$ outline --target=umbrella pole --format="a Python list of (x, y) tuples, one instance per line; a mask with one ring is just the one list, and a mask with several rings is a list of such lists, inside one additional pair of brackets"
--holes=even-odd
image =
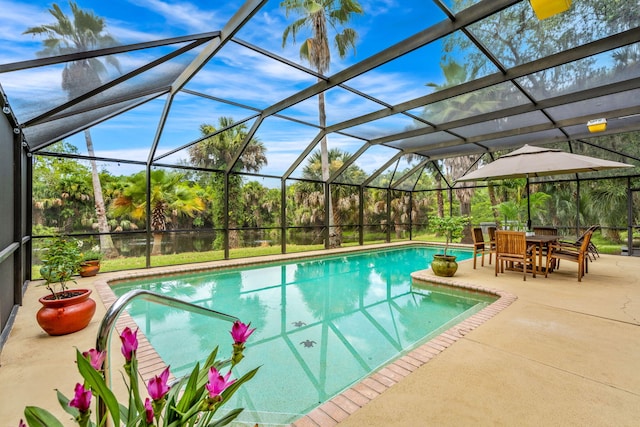
[(529, 180), (529, 176), (527, 173), (526, 178), (526, 183), (527, 203), (527, 230), (525, 231), (530, 231), (532, 225), (530, 207), (530, 189)]

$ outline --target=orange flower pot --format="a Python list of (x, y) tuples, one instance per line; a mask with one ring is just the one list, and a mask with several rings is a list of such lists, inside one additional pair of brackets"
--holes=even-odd
[(48, 295), (39, 299), (40, 303), (43, 305), (37, 313), (36, 317), (38, 322), (42, 329), (50, 335), (64, 335), (78, 331), (86, 327), (92, 319), (96, 309), (96, 305), (95, 301), (89, 298), (92, 291), (88, 289), (75, 289), (65, 291), (57, 294), (72, 295), (69, 297), (64, 297), (60, 299), (54, 299), (52, 295)]
[(94, 276), (99, 272), (100, 268), (100, 263), (99, 259), (94, 261), (86, 261), (82, 262), (79, 269), (79, 273), (81, 277), (90, 277)]

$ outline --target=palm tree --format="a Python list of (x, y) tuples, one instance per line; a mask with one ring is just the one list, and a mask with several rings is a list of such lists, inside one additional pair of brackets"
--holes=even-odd
[(444, 217), (444, 203), (442, 187), (442, 178), (437, 159), (432, 162), (428, 163), (427, 169), (431, 174), (435, 181), (436, 190), (437, 210), (438, 217)]
[(591, 200), (587, 203), (588, 211), (596, 218), (591, 222), (603, 225), (602, 232), (608, 239), (616, 242), (620, 242), (620, 234), (617, 228), (626, 229), (627, 215), (627, 192), (624, 186), (612, 180), (600, 180), (590, 185), (584, 197), (585, 200)]
[[(113, 46), (117, 42), (106, 32), (106, 24), (103, 18), (96, 16), (93, 12), (81, 10), (74, 1), (70, 1), (69, 5), (73, 15), (72, 19), (63, 13), (59, 6), (54, 3), (49, 11), (57, 22), (29, 28), (22, 34), (31, 34), (35, 36), (46, 36), (43, 42), (44, 50), (37, 52), (38, 56), (46, 56), (67, 54), (86, 51), (104, 47)], [(70, 99), (74, 99), (90, 90), (100, 86), (102, 82), (102, 78), (107, 72), (105, 65), (98, 58), (90, 58), (71, 62), (65, 65), (62, 75), (62, 87), (68, 94)], [(100, 182), (91, 135), (87, 128), (84, 134), (91, 165), (96, 214), (97, 218), (101, 249), (107, 257), (117, 256), (117, 251), (109, 234), (110, 228), (107, 221), (105, 205)], [(110, 65), (120, 71), (119, 63), (115, 57), (106, 57), (105, 61)]]
[[(330, 205), (332, 208), (330, 214), (334, 218), (331, 222), (334, 226), (334, 241), (339, 245), (342, 239), (342, 231), (340, 225), (344, 223), (346, 219), (356, 216), (359, 199), (357, 187), (346, 185), (333, 185), (331, 191)], [(321, 151), (316, 150), (309, 157), (302, 171), (304, 179), (319, 180), (323, 173), (322, 156)], [(321, 204), (324, 199), (324, 193), (317, 191), (319, 187), (302, 184), (297, 187), (300, 191), (298, 197), (304, 207), (309, 207), (309, 201), (320, 201)], [(333, 148), (327, 154), (330, 174), (341, 168), (350, 157), (348, 152)], [(342, 184), (358, 184), (364, 180), (366, 176), (365, 172), (357, 166), (351, 165), (341, 173)]]
[[(488, 112), (495, 108), (500, 103), (486, 93), (470, 92), (439, 103), (426, 106), (424, 113), (426, 119), (438, 123), (454, 120), (461, 115), (480, 114)], [(437, 90), (442, 90), (446, 88), (459, 85), (473, 78), (473, 72), (469, 73), (466, 66), (460, 64), (451, 59), (440, 64), (446, 80), (443, 84), (427, 83), (427, 85)], [(470, 156), (460, 156), (444, 160), (446, 167), (454, 178), (459, 178), (472, 166), (474, 159)], [(474, 192), (474, 188), (466, 188), (468, 184), (464, 184), (462, 188), (456, 188), (455, 193), (460, 203), (460, 215), (469, 216), (471, 212), (471, 199)], [(468, 225), (464, 231), (462, 242), (471, 242), (471, 229)]]
[[(324, 74), (329, 70), (331, 55), (329, 44), (328, 26), (335, 29), (343, 28), (334, 35), (334, 43), (340, 57), (344, 58), (350, 49), (355, 50), (355, 42), (358, 34), (352, 28), (344, 27), (354, 14), (363, 14), (363, 9), (357, 0), (285, 0), (280, 3), (288, 17), (291, 12), (300, 17), (284, 29), (281, 46), (285, 46), (290, 35), (292, 42), (296, 43), (296, 37), (301, 30), (305, 28), (311, 30), (311, 37), (306, 39), (300, 46), (300, 57), (308, 62), (319, 74)], [(329, 164), (329, 159), (326, 136), (320, 140), (322, 165), (322, 179), (326, 182), (330, 177)], [(319, 109), (319, 125), (323, 130), (326, 126), (326, 118), (324, 93), (320, 93), (318, 97)], [(330, 234), (329, 248), (339, 246), (336, 236)], [(333, 215), (329, 215), (329, 229), (333, 231)], [(329, 209), (333, 211), (330, 199)]]
[[(204, 203), (198, 195), (197, 188), (189, 184), (181, 173), (169, 173), (161, 169), (151, 171), (150, 177), (151, 193), (150, 205), (152, 210), (151, 215), (151, 228), (154, 238), (152, 255), (160, 255), (161, 251), (163, 232), (167, 230), (167, 224), (172, 222), (172, 217), (176, 218), (182, 215), (193, 217), (195, 213), (204, 210)], [(132, 176), (118, 197), (113, 200), (112, 211), (115, 217), (126, 216), (138, 221), (146, 219), (146, 192), (147, 186), (146, 173), (142, 171)]]
[[(218, 129), (228, 129), (216, 134), (217, 130), (215, 126), (208, 124), (201, 124), (200, 129), (203, 136), (214, 135), (189, 148), (190, 161), (192, 165), (209, 169), (226, 170), (241, 147), (247, 135), (247, 128), (245, 124), (234, 125), (233, 119), (229, 117), (219, 117), (218, 122)], [(237, 227), (242, 217), (242, 176), (235, 174), (229, 174), (228, 181), (228, 203), (229, 229), (229, 248), (238, 248), (240, 243)], [(232, 169), (235, 172), (245, 171), (250, 172), (258, 172), (263, 166), (267, 164), (266, 151), (264, 144), (254, 137), (245, 148)], [(213, 174), (212, 185), (214, 204), (214, 220), (218, 227), (224, 222), (224, 178), (223, 174)], [(222, 237), (217, 237), (215, 244), (219, 249), (222, 245)]]

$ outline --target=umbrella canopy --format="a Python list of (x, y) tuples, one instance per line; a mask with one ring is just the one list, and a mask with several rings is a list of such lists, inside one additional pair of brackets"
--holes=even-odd
[(456, 180), (456, 182), (471, 181), (484, 181), (500, 179), (527, 178), (527, 211), (528, 215), (527, 228), (531, 229), (531, 220), (529, 198), (529, 178), (533, 177), (595, 171), (633, 166), (628, 164), (569, 153), (556, 149), (524, 145), (524, 146), (508, 154), (502, 156), (478, 170), (471, 172)]
[(562, 150), (524, 145), (524, 146), (508, 154), (503, 155), (496, 160), (477, 170), (469, 173), (456, 180), (456, 182), (469, 181), (483, 181), (501, 179), (533, 177), (595, 171), (634, 166), (623, 163), (569, 153)]

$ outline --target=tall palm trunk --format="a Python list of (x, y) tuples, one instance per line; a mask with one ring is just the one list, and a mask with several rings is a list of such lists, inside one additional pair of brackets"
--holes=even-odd
[[(328, 213), (327, 211), (329, 226), (329, 248), (340, 247), (340, 238), (339, 233), (335, 226), (336, 222), (334, 217), (335, 213), (333, 207), (332, 198), (330, 192), (324, 197), (328, 197)], [(330, 176), (330, 169), (326, 135), (320, 140), (322, 176), (324, 182), (327, 182)], [(325, 100), (324, 93), (320, 93), (318, 97), (319, 109), (319, 121), (320, 127), (324, 130), (326, 127), (326, 121)]]
[(162, 253), (161, 249), (162, 247), (163, 233), (152, 233), (153, 237), (153, 239), (152, 250), (151, 255), (161, 255)]
[(110, 233), (110, 228), (107, 222), (106, 211), (97, 165), (94, 158), (95, 156), (91, 135), (89, 130), (85, 130), (84, 133), (88, 154), (92, 158), (90, 161), (92, 172), (92, 182), (94, 194), (95, 208), (98, 224), (98, 229), (100, 233), (100, 246), (101, 250), (107, 258), (113, 258), (118, 256), (118, 252), (113, 243), (111, 236), (103, 233)]
[(162, 243), (164, 231), (166, 231), (165, 204), (162, 200), (155, 203), (155, 204), (152, 210), (151, 221), (151, 228), (153, 236), (153, 243), (152, 248), (151, 255), (162, 255)]

